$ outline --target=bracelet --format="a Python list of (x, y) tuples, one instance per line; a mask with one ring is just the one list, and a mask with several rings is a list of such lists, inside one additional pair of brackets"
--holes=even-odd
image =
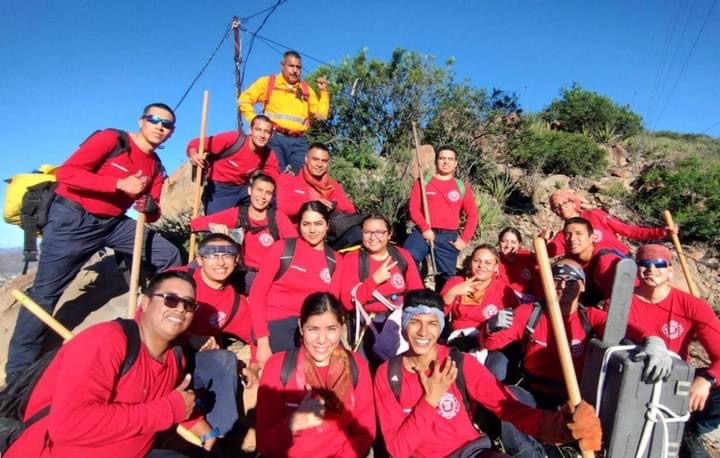
[(201, 443), (204, 445), (205, 443), (211, 439), (219, 437), (221, 434), (219, 429), (216, 425), (215, 427), (214, 427), (207, 433), (200, 436)]

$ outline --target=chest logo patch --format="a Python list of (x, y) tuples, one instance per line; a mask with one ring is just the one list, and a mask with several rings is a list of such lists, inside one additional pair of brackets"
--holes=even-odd
[(489, 304), (483, 309), (482, 314), (485, 319), (489, 319), (494, 316), (497, 315), (498, 311), (498, 307), (494, 304)]
[(402, 289), (406, 286), (405, 285), (404, 279), (401, 273), (395, 273), (391, 276), (390, 281), (391, 285), (396, 289)]
[(602, 230), (598, 229), (594, 229), (593, 231), (593, 235), (595, 239), (596, 242), (599, 242), (603, 240), (603, 234)]
[(271, 246), (274, 242), (275, 241), (271, 234), (267, 233), (268, 232), (263, 232), (259, 237), (259, 241), (262, 246), (267, 247)]
[(529, 268), (523, 268), (521, 272), (521, 277), (525, 280), (529, 280), (533, 277)]
[(217, 311), (219, 312), (214, 312), (209, 318), (209, 322), (211, 326), (218, 329), (222, 327), (225, 322), (226, 318), (226, 314), (221, 311)]
[(442, 395), (437, 408), (437, 413), (442, 417), (449, 420), (455, 417), (459, 413), (460, 404), (456, 397), (451, 393), (448, 392)]
[(328, 268), (326, 267), (320, 271), (320, 276), (321, 280), (327, 284), (330, 284), (331, 280), (331, 276)]
[(671, 320), (670, 322), (666, 323), (662, 326), (662, 334), (669, 338), (673, 340), (678, 338), (682, 336), (685, 330), (681, 323), (675, 320)]
[(453, 190), (448, 193), (448, 200), (452, 202), (456, 202), (460, 200), (460, 194), (457, 190)]

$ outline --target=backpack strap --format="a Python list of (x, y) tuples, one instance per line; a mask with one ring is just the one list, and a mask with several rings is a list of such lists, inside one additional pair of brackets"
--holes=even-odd
[(297, 365), (298, 347), (291, 347), (285, 354), (283, 358), (282, 367), (281, 365), (280, 382), (284, 388), (287, 384), (290, 376), (294, 371)]
[(238, 208), (238, 218), (235, 226), (243, 228), (245, 230), (250, 230), (249, 217), (249, 209), (247, 205), (239, 205)]
[(396, 355), (388, 361), (388, 382), (392, 392), (399, 404), (400, 402), (401, 389), (402, 381), (402, 355)]
[(608, 254), (612, 254), (622, 259), (628, 258), (631, 259), (633, 258), (617, 249), (613, 248), (603, 248), (598, 251), (597, 255), (600, 257)]
[(268, 228), (274, 240), (280, 240), (280, 235), (276, 217), (276, 209), (271, 206), (268, 210), (267, 218), (268, 222)]
[(336, 263), (335, 252), (329, 244), (325, 243), (324, 246), (324, 250), (329, 271), (331, 278), (334, 273), (336, 268)]
[(591, 338), (596, 337), (588, 318), (587, 313), (587, 308), (579, 303), (578, 308), (578, 312), (584, 332), (585, 332), (586, 338)]
[(358, 261), (359, 265), (359, 278), (360, 282), (364, 281), (368, 278), (369, 274), (369, 254), (367, 250), (362, 246), (359, 251)]
[(280, 259), (280, 266), (275, 276), (273, 281), (279, 280), (285, 273), (289, 268), (294, 256), (296, 246), (297, 238), (290, 238), (284, 240), (284, 248), (283, 253)]
[(116, 321), (121, 327), (127, 339), (126, 354), (121, 367), (118, 377), (118, 379), (126, 374), (135, 363), (139, 354), (141, 341), (138, 325), (134, 320), (117, 318)]
[(457, 347), (451, 347), (449, 357), (455, 362), (458, 373), (456, 378), (455, 383), (463, 398), (464, 405), (471, 419), (472, 419), (472, 406), (468, 395), (463, 371), (464, 365), (464, 355)]
[(235, 291), (233, 303), (230, 314), (228, 318), (225, 322), (225, 323), (229, 324), (233, 319), (236, 315), (239, 309), (241, 300), (240, 294), (236, 291)]
[(398, 269), (399, 267), (404, 277), (408, 268), (407, 261), (394, 244), (390, 243), (387, 247), (388, 251), (390, 255), (397, 263)]
[(242, 147), (247, 137), (244, 132), (240, 131), (238, 137), (234, 143), (221, 151), (217, 154), (208, 155), (208, 158), (212, 160), (217, 160), (226, 158), (231, 156), (238, 152)]
[(273, 74), (268, 76), (268, 81), (265, 93), (265, 98), (263, 104), (263, 112), (265, 112), (271, 98), (271, 96), (276, 84), (276, 76), (277, 75)]
[(246, 205), (239, 206), (238, 218), (236, 223), (236, 227), (242, 227), (246, 232), (254, 234), (258, 233), (267, 228), (275, 241), (280, 240), (279, 228), (278, 228), (276, 220), (276, 211), (273, 207), (267, 209), (267, 224), (259, 226), (251, 226), (249, 215), (249, 207)]
[(464, 198), (465, 194), (465, 184), (463, 180), (459, 178), (455, 177), (456, 185), (458, 186), (459, 192), (460, 190), (461, 199)]
[(528, 344), (532, 338), (538, 321), (541, 315), (542, 311), (542, 304), (539, 302), (535, 302), (531, 313), (528, 319), (523, 335), (521, 342), (523, 356), (526, 352), (526, 349)]

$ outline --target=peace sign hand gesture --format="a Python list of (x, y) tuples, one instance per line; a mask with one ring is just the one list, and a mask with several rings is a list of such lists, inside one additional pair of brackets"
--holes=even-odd
[(388, 256), (379, 268), (374, 273), (372, 277), (374, 282), (379, 285), (386, 281), (392, 276), (391, 271), (398, 263), (390, 256)]

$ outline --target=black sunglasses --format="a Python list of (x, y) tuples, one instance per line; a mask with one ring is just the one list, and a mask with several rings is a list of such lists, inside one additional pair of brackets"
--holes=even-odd
[(175, 124), (174, 121), (162, 118), (156, 115), (145, 115), (141, 118), (152, 124), (156, 124), (161, 123), (162, 127), (169, 130), (173, 129)]
[(197, 311), (200, 305), (193, 299), (184, 297), (171, 293), (155, 293), (149, 295), (152, 297), (162, 297), (165, 306), (169, 308), (176, 308), (182, 303), (184, 310), (191, 313)]

